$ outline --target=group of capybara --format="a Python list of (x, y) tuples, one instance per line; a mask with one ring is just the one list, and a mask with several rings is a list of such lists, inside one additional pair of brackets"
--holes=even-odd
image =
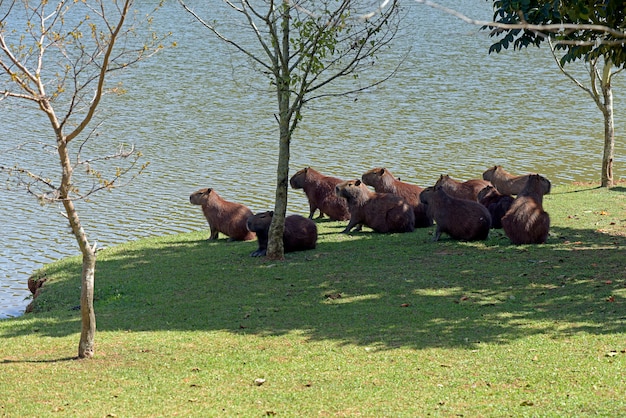
[[(366, 226), (379, 233), (410, 232), (417, 228), (436, 226), (434, 237), (435, 242), (444, 233), (456, 240), (470, 241), (487, 239), (491, 228), (502, 228), (513, 244), (543, 244), (548, 236), (550, 220), (542, 205), (544, 195), (550, 192), (551, 182), (540, 174), (512, 175), (499, 166), (494, 166), (483, 172), (482, 179), (456, 180), (447, 175), (441, 175), (434, 185), (426, 188), (402, 181), (385, 168), (375, 168), (366, 172), (358, 179), (346, 181), (338, 178), (324, 175), (310, 167), (298, 171), (290, 179), (291, 188), (303, 190), (309, 202), (309, 216), (291, 215), (286, 217), (283, 239), (284, 251), (288, 252), (315, 249), (317, 240), (317, 228), (313, 218), (316, 212), (335, 221), (349, 221), (343, 233)], [(210, 239), (217, 239), (220, 232), (233, 240), (258, 240), (258, 248), (251, 256), (266, 256), (269, 229), (273, 215), (272, 211), (255, 214), (243, 204), (226, 201), (210, 187), (191, 193), (190, 202), (201, 206), (210, 227)]]

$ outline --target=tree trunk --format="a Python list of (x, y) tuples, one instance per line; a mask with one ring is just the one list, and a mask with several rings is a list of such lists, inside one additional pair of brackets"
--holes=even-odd
[(611, 65), (606, 62), (602, 82), (602, 90), (604, 101), (604, 107), (603, 111), (604, 121), (604, 144), (602, 164), (601, 187), (612, 187), (614, 184), (613, 170), (614, 150), (614, 117), (613, 100), (611, 84)]
[(268, 240), (267, 255), (268, 259), (279, 260), (284, 259), (284, 253), (283, 236), (287, 205), (290, 147), (291, 134), (290, 123), (292, 113), (290, 107), (290, 84), (289, 51), (290, 3), (285, 0), (282, 6), (282, 22), (279, 31), (274, 32), (282, 34), (282, 40), (276, 42), (276, 56), (278, 60), (274, 62), (275, 77), (277, 85), (277, 95), (279, 111), (279, 155), (277, 167), (277, 178), (274, 214), (270, 227)]
[(68, 220), (83, 257), (83, 262), (81, 280), (81, 320), (82, 326), (78, 352), (78, 358), (92, 358), (95, 353), (95, 344), (96, 322), (93, 304), (96, 258), (95, 247), (91, 247), (87, 239), (86, 233), (82, 227), (75, 205), (70, 196), (72, 181), (73, 170), (67, 147), (66, 139), (59, 130), (57, 145), (63, 174), (59, 191)]
[(90, 250), (83, 253), (83, 262), (81, 284), (81, 321), (82, 325), (78, 351), (78, 358), (92, 358), (95, 353), (96, 318), (93, 303), (94, 294), (95, 272), (96, 260), (95, 251)]

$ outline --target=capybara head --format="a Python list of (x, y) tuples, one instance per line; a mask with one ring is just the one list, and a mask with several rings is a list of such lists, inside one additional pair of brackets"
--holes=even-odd
[(335, 189), (337, 196), (344, 198), (348, 200), (348, 202), (352, 202), (360, 200), (369, 193), (369, 190), (365, 184), (360, 180), (357, 179), (353, 180), (349, 180), (338, 184)]
[(492, 181), (494, 174), (498, 169), (502, 170), (502, 167), (498, 165), (494, 165), (494, 166), (490, 168), (483, 172), (483, 179), (488, 181)]
[(306, 167), (296, 172), (290, 179), (290, 184), (293, 189), (300, 189), (304, 188), (304, 186), (308, 170), (310, 169), (310, 167)]
[(428, 205), (431, 200), (436, 188), (439, 190), (440, 186), (430, 186), (425, 188), (424, 188), (420, 195), (420, 202), (426, 205)]
[(389, 175), (391, 173), (384, 168), (379, 167), (370, 170), (364, 173), (361, 178), (364, 183), (375, 188), (379, 184), (383, 182), (383, 179), (386, 173)]
[(206, 201), (209, 197), (212, 192), (214, 193), (212, 188), (203, 188), (191, 194), (189, 200), (190, 198), (190, 203), (196, 205), (202, 205), (204, 201)]
[(273, 217), (274, 211), (267, 211), (265, 212), (261, 212), (251, 216), (247, 220), (246, 225), (249, 231), (260, 233), (268, 231)]
[(551, 189), (551, 182), (546, 178), (538, 174), (533, 174), (528, 176), (528, 179), (524, 188), (520, 194), (536, 193), (545, 194), (549, 194)]

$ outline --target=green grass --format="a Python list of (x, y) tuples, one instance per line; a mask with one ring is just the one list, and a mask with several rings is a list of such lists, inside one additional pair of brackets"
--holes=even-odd
[[(555, 187), (544, 203), (551, 217), (551, 235), (545, 245), (512, 246), (501, 231), (493, 231), (486, 242), (431, 241), (434, 228), (420, 229), (413, 233), (388, 235), (368, 233), (339, 234), (345, 223), (318, 221), (320, 236), (317, 250), (290, 254), (283, 263), (248, 257), (257, 243), (207, 242), (208, 230), (138, 241), (100, 251), (97, 267), (95, 305), (97, 317), (96, 358), (75, 361), (80, 327), (79, 311), (80, 259), (73, 258), (50, 264), (37, 274), (49, 278), (32, 314), (0, 322), (0, 416), (16, 417), (69, 416), (220, 416), (366, 416), (370, 417), (457, 416), (626, 416), (626, 188), (608, 190), (586, 185)], [(264, 385), (254, 385), (256, 378), (266, 379)]]

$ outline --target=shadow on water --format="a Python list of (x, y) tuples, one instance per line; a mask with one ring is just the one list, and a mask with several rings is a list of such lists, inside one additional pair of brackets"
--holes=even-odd
[[(626, 329), (625, 271), (626, 237), (587, 230), (553, 227), (548, 244), (537, 246), (512, 246), (501, 231), (493, 231), (485, 243), (461, 243), (446, 239), (431, 243), (432, 229), (422, 229), (410, 234), (384, 235), (361, 232), (330, 242), (323, 240), (314, 251), (289, 254), (283, 263), (249, 257), (257, 243), (207, 242), (196, 234), (179, 236), (141, 248), (103, 254), (98, 263), (95, 304), (99, 331), (227, 331), (236, 334), (279, 335), (295, 331), (303, 332), (312, 340), (334, 340), (344, 343), (374, 345), (384, 348), (472, 347), (479, 343), (501, 343), (537, 334), (548, 334), (558, 338), (581, 332), (600, 335), (622, 332)], [(48, 310), (55, 294), (77, 294), (73, 305), (77, 304), (80, 265), (76, 262), (76, 275), (70, 280), (49, 283), (37, 315), (6, 330), (4, 336), (20, 336), (37, 331), (38, 335), (57, 337), (79, 331), (79, 317), (70, 305), (65, 311)]]

